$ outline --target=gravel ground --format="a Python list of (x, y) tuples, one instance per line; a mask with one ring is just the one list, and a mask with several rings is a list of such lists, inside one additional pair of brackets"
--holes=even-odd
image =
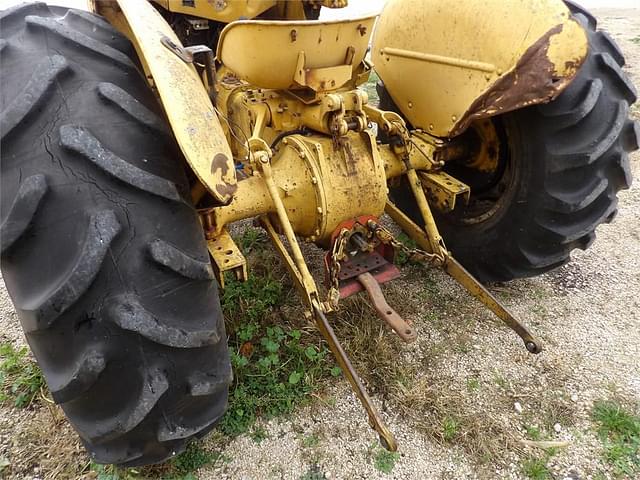
[[(404, 346), (390, 338), (399, 360), (417, 371), (407, 390), (409, 395), (416, 395), (418, 387), (436, 389), (442, 408), (461, 409), (476, 423), (467, 431), (475, 435), (473, 442), (466, 438), (447, 443), (426, 434), (417, 397), (415, 413), (398, 399), (376, 394), (375, 385), (373, 397), (399, 442), (399, 457), (391, 474), (383, 474), (373, 466), (378, 447), (357, 400), (344, 380), (334, 382), (319, 400), (288, 417), (263, 423), (268, 437), (259, 443), (244, 435), (222, 446), (212, 437), (206, 442), (223, 453), (222, 461), (197, 473), (199, 479), (254, 478), (325, 478), (523, 478), (521, 459), (537, 454), (518, 442), (525, 437), (523, 428), (552, 422), (549, 439), (567, 441), (567, 445), (548, 461), (554, 479), (612, 478), (611, 470), (601, 461), (601, 447), (589, 416), (594, 400), (613, 397), (640, 401), (640, 181), (633, 188), (620, 194), (620, 213), (613, 224), (599, 227), (597, 242), (586, 252), (576, 251), (571, 264), (538, 278), (496, 286), (494, 292), (543, 338), (546, 350), (538, 356), (529, 356), (514, 335), (494, 321), (440, 272), (426, 272), (437, 283), (440, 297), (449, 302), (444, 305), (421, 301), (419, 278), (423, 271), (412, 271), (387, 290), (388, 296), (406, 301), (400, 312), (415, 323), (420, 336), (416, 345)], [(0, 407), (0, 455), (14, 464), (29, 464), (34, 455), (39, 455), (38, 469), (15, 478), (56, 478), (56, 448), (63, 447), (77, 458), (78, 466), (88, 462), (66, 422), (54, 408), (46, 406), (29, 412)], [(596, 10), (601, 26), (609, 30), (627, 55), (627, 70), (636, 85), (640, 85), (640, 41), (640, 13), (640, 9), (618, 10)], [(25, 343), (16, 315), (2, 283), (0, 287), (0, 326), (3, 336), (17, 345)], [(495, 436), (512, 440), (499, 443), (499, 460), (481, 461), (471, 444), (491, 444)], [(632, 168), (636, 179), (640, 173), (640, 154), (632, 155)], [(423, 320), (435, 311), (439, 320), (430, 325)], [(54, 440), (37, 443), (38, 436), (55, 436)]]

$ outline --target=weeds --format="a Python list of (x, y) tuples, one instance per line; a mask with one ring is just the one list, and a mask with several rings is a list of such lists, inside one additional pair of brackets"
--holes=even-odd
[(443, 419), (442, 425), (442, 437), (445, 442), (452, 442), (456, 437), (458, 433), (459, 423), (454, 417), (448, 416)]
[(591, 417), (598, 423), (598, 435), (604, 447), (604, 458), (614, 469), (614, 473), (619, 476), (625, 475), (632, 477), (640, 472), (640, 417), (629, 412), (616, 401), (597, 401), (594, 406)]
[(295, 406), (305, 401), (310, 393), (316, 389), (320, 379), (329, 376), (332, 372), (331, 364), (325, 360), (328, 351), (325, 347), (302, 343), (302, 332), (296, 329), (286, 331), (279, 326), (265, 327), (255, 322), (248, 322), (241, 325), (231, 338), (230, 347), (232, 351), (231, 358), (235, 374), (235, 383), (230, 393), (228, 410), (220, 425), (222, 432), (231, 436), (246, 432), (252, 426), (259, 415), (269, 418), (291, 412)]
[(214, 464), (224, 458), (220, 453), (209, 451), (203, 448), (202, 444), (198, 442), (191, 442), (184, 452), (164, 464), (138, 469), (131, 468), (125, 469), (110, 465), (102, 465), (91, 463), (90, 469), (97, 474), (97, 480), (143, 480), (150, 479), (177, 480), (196, 480), (195, 473), (203, 467)]
[(369, 103), (372, 105), (378, 105), (379, 101), (379, 97), (377, 91), (376, 86), (379, 80), (377, 73), (372, 70), (368, 82), (364, 85), (364, 89), (367, 93), (369, 97)]
[(245, 254), (250, 253), (251, 251), (263, 249), (268, 243), (268, 238), (263, 230), (247, 226), (240, 236), (235, 239), (236, 242)]
[(474, 378), (468, 378), (467, 381), (466, 386), (467, 384), (467, 390), (471, 392), (478, 390), (480, 386), (480, 383), (478, 379)]
[(302, 441), (302, 445), (306, 448), (312, 448), (318, 446), (320, 442), (320, 438), (316, 435), (312, 434), (307, 436), (303, 437)]
[(529, 426), (525, 425), (524, 427), (526, 431), (526, 433), (530, 440), (539, 441), (543, 439), (543, 434), (539, 428), (535, 426)]
[[(397, 238), (403, 245), (410, 249), (415, 249), (417, 246), (416, 242), (404, 233), (400, 233)], [(396, 265), (401, 266), (407, 265), (410, 261), (409, 257), (406, 253), (402, 251), (398, 251), (396, 255), (395, 260)]]
[(300, 480), (326, 480), (327, 476), (323, 473), (318, 465), (312, 465), (300, 478)]
[(211, 452), (204, 449), (200, 443), (196, 442), (192, 442), (188, 446), (186, 450), (171, 461), (171, 466), (177, 476), (183, 476), (194, 473), (201, 468), (214, 463), (222, 457), (218, 452)]
[(397, 452), (391, 452), (376, 445), (373, 447), (373, 464), (376, 469), (377, 470), (383, 473), (388, 474), (392, 472), (394, 468), (396, 463), (400, 456)]
[(26, 346), (16, 350), (10, 343), (3, 343), (0, 347), (0, 403), (6, 403), (11, 401), (15, 407), (22, 408), (28, 407), (33, 401), (35, 397), (45, 385), (41, 370), (33, 361), (28, 358), (28, 350)]
[(270, 309), (281, 302), (282, 298), (282, 284), (276, 281), (270, 275), (264, 276), (257, 276), (251, 273), (246, 282), (241, 282), (229, 275), (225, 280), (226, 285), (222, 297), (222, 305), (225, 315), (232, 317), (240, 315), (245, 316), (252, 321), (262, 320)]
[(269, 437), (268, 433), (263, 427), (259, 426), (254, 428), (251, 433), (251, 437), (254, 442), (259, 444), (261, 442)]
[(541, 458), (529, 457), (522, 462), (522, 473), (527, 477), (532, 480), (545, 480), (550, 478), (550, 472), (547, 466), (548, 457)]

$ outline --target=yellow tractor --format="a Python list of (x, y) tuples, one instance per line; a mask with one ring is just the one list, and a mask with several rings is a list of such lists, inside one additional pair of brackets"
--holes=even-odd
[[(90, 2), (88, 12), (29, 2), (0, 12), (1, 162), (1, 227), (2, 273), (31, 348), (42, 369), (54, 400), (61, 405), (95, 462), (134, 465), (159, 462), (182, 451), (189, 440), (205, 435), (224, 414), (232, 372), (218, 294), (228, 276), (247, 280), (247, 262), (227, 229), (232, 223), (255, 217), (289, 270), (308, 317), (320, 330), (386, 449), (396, 450), (396, 441), (378, 413), (333, 330), (342, 297), (367, 292), (379, 316), (406, 342), (415, 341), (416, 331), (385, 300), (379, 285), (400, 275), (393, 256), (399, 252), (444, 270), (515, 331), (531, 354), (541, 352), (541, 342), (488, 292), (482, 283), (536, 275), (568, 262), (571, 250), (591, 245), (597, 225), (615, 218), (618, 191), (631, 185), (628, 153), (638, 148), (639, 127), (628, 116), (637, 94), (622, 70), (622, 52), (605, 32), (597, 31), (595, 18), (571, 0), (388, 0), (381, 14), (334, 21), (319, 20), (320, 9), (345, 7), (348, 0), (102, 0)], [(310, 242), (326, 250), (324, 287), (319, 287), (303, 256), (302, 242)], [(375, 70), (378, 76), (379, 105), (361, 87)], [(391, 219), (418, 245), (411, 249), (395, 237)]]

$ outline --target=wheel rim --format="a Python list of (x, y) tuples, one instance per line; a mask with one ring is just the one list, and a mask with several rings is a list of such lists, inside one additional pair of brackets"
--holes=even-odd
[(463, 139), (470, 154), (464, 157), (448, 162), (444, 171), (470, 186), (471, 192), (469, 203), (456, 209), (450, 216), (455, 223), (466, 225), (471, 225), (485, 222), (495, 217), (509, 205), (514, 195), (518, 176), (518, 167), (509, 149), (506, 131), (500, 118), (478, 120), (473, 123), (464, 135)]

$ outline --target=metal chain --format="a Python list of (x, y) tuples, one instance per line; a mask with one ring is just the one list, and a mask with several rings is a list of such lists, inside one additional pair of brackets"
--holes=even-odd
[(369, 228), (380, 241), (382, 244), (389, 245), (397, 252), (401, 252), (405, 254), (411, 262), (418, 263), (423, 263), (435, 265), (440, 265), (444, 262), (444, 258), (439, 254), (430, 253), (417, 248), (410, 248), (405, 245), (394, 237), (394, 235), (386, 228), (370, 220), (367, 225)]
[(331, 253), (331, 261), (328, 267), (330, 276), (330, 287), (327, 293), (327, 298), (326, 302), (330, 306), (332, 310), (337, 310), (340, 298), (339, 285), (339, 275), (341, 268), (340, 262), (344, 257), (344, 250), (348, 241), (350, 232), (347, 228), (342, 229), (333, 245)]
[[(328, 265), (329, 275), (329, 283), (330, 287), (327, 293), (326, 304), (333, 310), (338, 310), (340, 297), (339, 284), (339, 274), (341, 270), (341, 262), (345, 256), (344, 252), (352, 233), (349, 229), (343, 228), (333, 244), (330, 257), (330, 264)], [(389, 245), (397, 252), (401, 252), (405, 254), (410, 261), (416, 263), (424, 263), (434, 265), (440, 265), (444, 262), (444, 258), (440, 255), (427, 252), (417, 248), (410, 248), (395, 238), (393, 234), (386, 228), (371, 220), (367, 223), (367, 227), (382, 244)]]

